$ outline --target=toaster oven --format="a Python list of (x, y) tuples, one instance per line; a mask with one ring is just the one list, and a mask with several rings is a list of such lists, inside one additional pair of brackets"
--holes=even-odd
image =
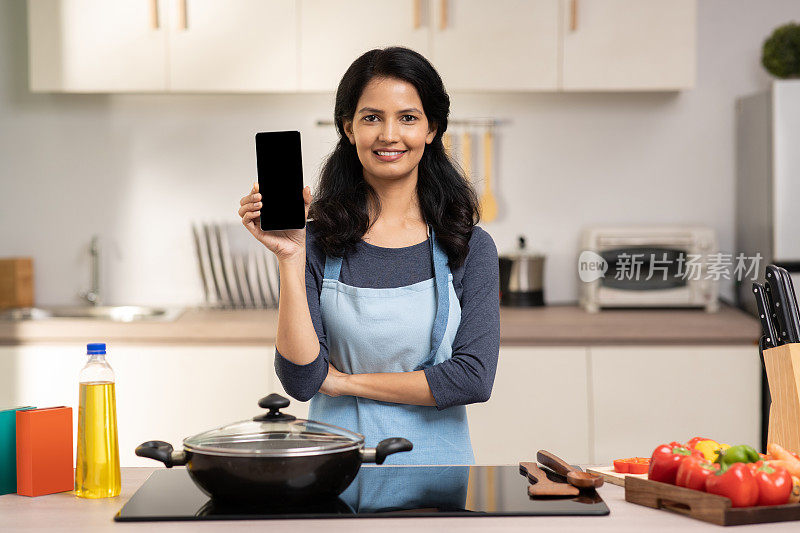
[(700, 307), (711, 313), (718, 310), (719, 277), (709, 272), (710, 260), (719, 255), (715, 230), (704, 227), (598, 227), (584, 231), (578, 265), (581, 282), (581, 307), (590, 312), (596, 312), (603, 308), (620, 307)]

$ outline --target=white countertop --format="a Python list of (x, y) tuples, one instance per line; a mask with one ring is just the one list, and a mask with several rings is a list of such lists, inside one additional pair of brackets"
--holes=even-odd
[[(656, 510), (625, 502), (623, 488), (606, 484), (598, 490), (612, 512), (609, 516), (591, 517), (511, 517), (407, 518), (300, 520), (210, 521), (115, 523), (113, 517), (156, 468), (122, 468), (122, 494), (117, 498), (93, 500), (84, 500), (67, 493), (30, 498), (13, 494), (0, 496), (0, 529), (3, 533), (18, 532), (32, 533), (42, 531), (64, 533), (80, 533), (133, 531), (160, 532), (195, 532), (262, 531), (294, 533), (305, 532), (346, 533), (364, 531), (431, 533), (454, 531), (461, 533), (551, 531), (561, 533), (572, 531), (610, 532), (699, 531), (722, 531), (721, 527), (661, 510)], [(737, 533), (757, 530), (761, 532), (798, 531), (800, 522), (788, 522), (734, 527)]]

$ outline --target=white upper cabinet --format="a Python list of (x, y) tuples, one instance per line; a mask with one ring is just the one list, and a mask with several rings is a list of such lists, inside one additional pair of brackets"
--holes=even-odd
[(167, 89), (167, 39), (162, 8), (156, 0), (117, 0), (109, 1), (87, 0), (34, 0), (28, 2), (30, 87), (32, 91), (92, 92), (163, 91)]
[(370, 49), (398, 45), (414, 49), (430, 59), (441, 75), (448, 91), (606, 91), (677, 90), (694, 86), (696, 61), (696, 0), (430, 0), (43, 0), (29, 0), (30, 88), (34, 91), (89, 92), (334, 92), (350, 63)]
[(351, 63), (366, 51), (393, 45), (401, 45), (415, 50), (428, 58), (430, 42), (430, 19), (423, 0), (298, 0), (300, 23), (300, 88), (304, 91), (335, 91), (342, 77)]
[(298, 53), (296, 0), (170, 0), (170, 21), (169, 42), (170, 60), (168, 85), (171, 91), (187, 91), (266, 92), (293, 91), (298, 88)]
[(691, 88), (695, 83), (696, 47), (696, 0), (562, 0), (563, 49), (562, 90), (671, 90)]
[(463, 91), (501, 91), (554, 90), (558, 89), (559, 17), (559, 0), (494, 0), (490, 3), (483, 0), (432, 0), (432, 59), (448, 90)]

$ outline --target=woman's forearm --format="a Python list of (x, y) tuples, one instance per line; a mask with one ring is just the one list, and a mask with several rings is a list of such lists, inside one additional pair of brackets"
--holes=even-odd
[(424, 370), (407, 372), (387, 373), (355, 374), (343, 376), (340, 394), (355, 396), (376, 400), (404, 404), (432, 406), (436, 404), (424, 372)]
[(305, 263), (305, 253), (298, 257), (289, 260), (279, 261), (280, 283), (280, 294), (278, 310), (278, 322), (276, 338), (276, 348), (281, 355), (295, 364), (304, 365), (313, 362), (319, 354), (320, 346), (309, 311), (305, 281), (306, 268)]

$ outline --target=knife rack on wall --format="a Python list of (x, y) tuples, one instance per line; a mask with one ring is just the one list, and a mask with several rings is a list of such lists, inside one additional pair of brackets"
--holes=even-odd
[[(452, 160), (460, 165), (466, 177), (474, 186), (479, 196), (481, 218), (482, 222), (491, 222), (495, 220), (499, 213), (497, 200), (493, 188), (496, 182), (497, 174), (495, 170), (495, 156), (497, 140), (495, 131), (499, 126), (504, 125), (507, 121), (491, 118), (476, 118), (472, 119), (448, 119), (448, 130), (442, 135), (442, 141), (448, 154)], [(482, 163), (482, 174), (476, 179), (475, 168), (472, 161), (476, 155)], [(333, 126), (335, 122), (328, 120), (317, 120), (316, 126)], [(472, 140), (477, 134), (481, 142), (476, 143)]]

